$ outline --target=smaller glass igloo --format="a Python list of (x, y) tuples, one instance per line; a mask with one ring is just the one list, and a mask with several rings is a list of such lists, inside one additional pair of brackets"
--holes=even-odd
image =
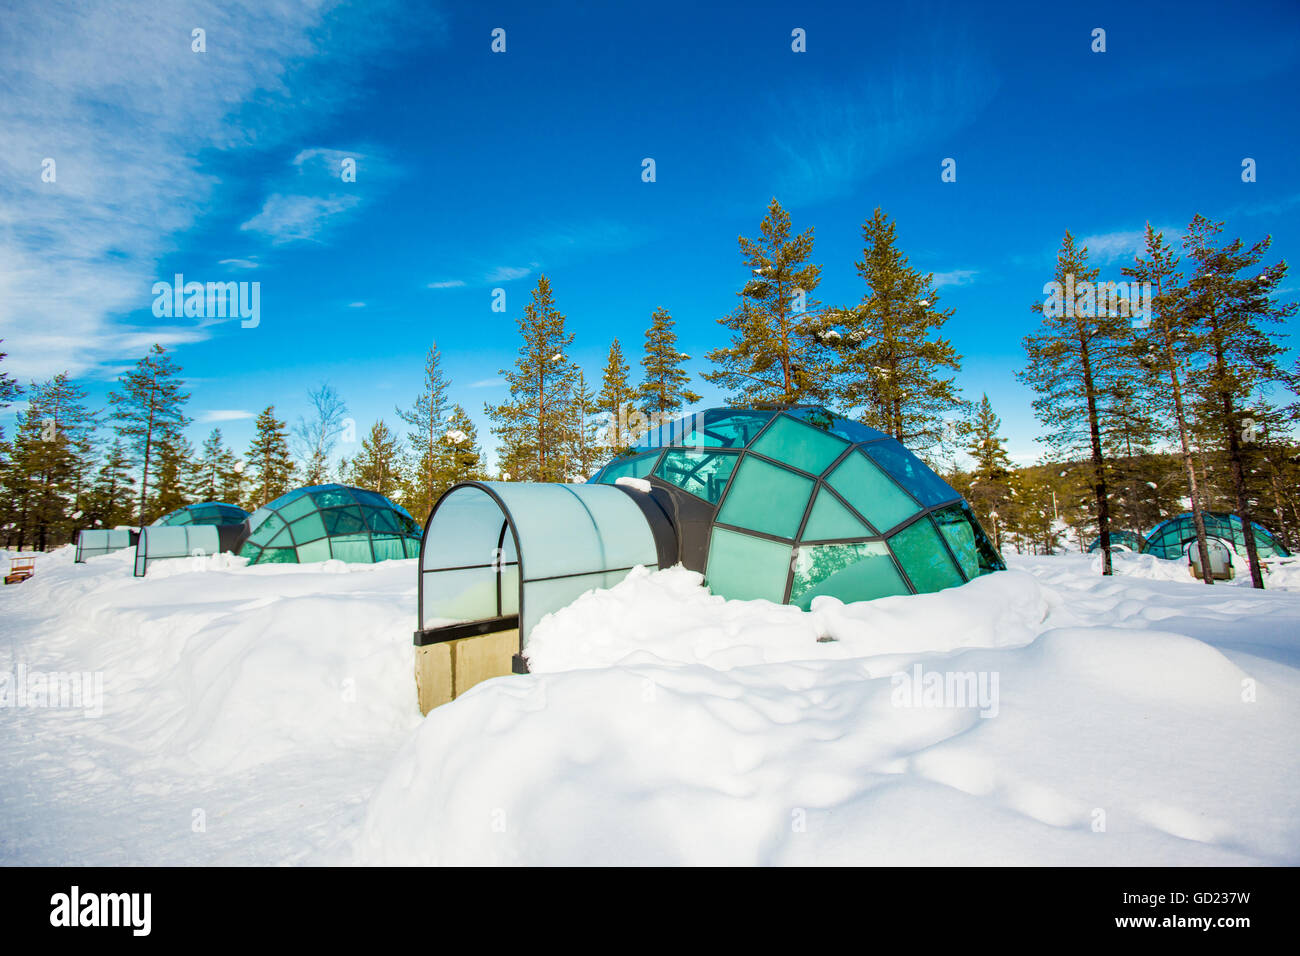
[(186, 506), (171, 512), (158, 519), (153, 524), (159, 526), (208, 525), (240, 525), (250, 516), (248, 512), (237, 506), (221, 502), (210, 501)]
[[(1110, 541), (1112, 550), (1139, 552), (1143, 548), (1144, 539), (1139, 535), (1130, 531), (1110, 531)], [(1099, 535), (1088, 545), (1087, 552), (1096, 552), (1101, 550), (1101, 540)]]
[(239, 551), (251, 563), (305, 563), (336, 559), (352, 563), (372, 563), (392, 559), (414, 558), (420, 553), (421, 529), (407, 511), (384, 496), (368, 490), (337, 484), (327, 484), (294, 490), (260, 508), (248, 518), (248, 535)]
[[(1164, 521), (1148, 533), (1142, 551), (1166, 559), (1178, 559), (1183, 557), (1189, 544), (1197, 540), (1193, 513), (1185, 513)], [(1241, 557), (1246, 557), (1246, 549), (1243, 522), (1238, 515), (1220, 512), (1205, 512), (1203, 516), (1207, 537), (1220, 540)], [(1261, 558), (1291, 556), (1289, 551), (1267, 528), (1252, 522), (1257, 552)]]

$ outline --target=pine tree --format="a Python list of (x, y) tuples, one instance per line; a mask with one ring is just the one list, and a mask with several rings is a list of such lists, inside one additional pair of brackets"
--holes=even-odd
[(630, 370), (624, 359), (619, 339), (615, 338), (611, 345), (603, 376), (601, 390), (596, 401), (598, 410), (607, 416), (608, 422), (605, 437), (605, 447), (612, 454), (619, 453), (633, 443), (633, 437), (629, 430), (631, 404), (636, 395), (629, 385), (628, 378)]
[(309, 486), (321, 485), (330, 482), (331, 457), (339, 439), (345, 429), (346, 404), (329, 384), (323, 382), (318, 389), (309, 391), (311, 418), (300, 416), (293, 432), (297, 444), (304, 485)]
[(1177, 434), (1197, 536), (1197, 547), (1205, 583), (1213, 584), (1202, 502), (1202, 493), (1194, 461), (1186, 395), (1190, 359), (1197, 347), (1197, 334), (1186, 307), (1186, 291), (1183, 287), (1178, 257), (1164, 240), (1163, 233), (1157, 233), (1148, 221), (1146, 228), (1145, 257), (1136, 257), (1134, 263), (1122, 271), (1125, 276), (1139, 283), (1149, 283), (1152, 291), (1150, 314), (1144, 317), (1146, 332), (1138, 337), (1136, 346), (1142, 367), (1169, 387), (1152, 389), (1150, 396), (1158, 402), (1162, 395), (1168, 395), (1167, 411), (1172, 414), (1172, 428)]
[(575, 384), (571, 405), (570, 440), (566, 455), (567, 461), (567, 480), (584, 480), (595, 472), (605, 457), (605, 447), (602, 442), (602, 432), (597, 400), (586, 383), (585, 375), (579, 370)]
[(542, 274), (518, 324), (523, 340), (514, 370), (502, 370), (510, 389), (510, 399), (499, 405), (485, 405), (486, 414), (494, 423), (492, 431), (501, 441), (501, 460), (514, 481), (565, 481), (565, 451), (572, 441), (571, 432), (573, 393), (578, 371), (566, 354), (575, 337), (565, 330), (565, 316), (555, 308), (549, 279)]
[(844, 331), (827, 329), (822, 335), (842, 357), (835, 369), (837, 398), (844, 409), (858, 412), (861, 420), (922, 454), (943, 440), (945, 413), (964, 410), (952, 376), (943, 373), (959, 371), (961, 358), (949, 341), (938, 334), (954, 312), (938, 310), (932, 277), (913, 270), (896, 243), (896, 227), (878, 207), (862, 227), (864, 245), (863, 258), (855, 266), (868, 288), (859, 307), (839, 311), (834, 317), (842, 321)]
[(189, 486), (189, 479), (194, 470), (192, 445), (181, 434), (163, 436), (156, 444), (157, 460), (152, 494), (149, 500), (147, 515), (148, 521), (154, 521), (161, 517), (196, 501)]
[(412, 427), (407, 434), (407, 441), (415, 463), (406, 501), (409, 511), (418, 518), (429, 514), (439, 495), (448, 487), (445, 475), (440, 473), (445, 455), (444, 435), (448, 428), (448, 383), (441, 368), (441, 356), (435, 343), (427, 352), (421, 393), (409, 410), (395, 410), (400, 419)]
[(465, 409), (457, 403), (452, 408), (446, 421), (447, 428), (442, 440), (443, 460), (438, 469), (440, 484), (438, 491), (439, 496), (452, 485), (460, 482), (481, 479), (485, 476), (482, 451), (479, 445), (476, 427)]
[[(1001, 420), (994, 412), (986, 393), (968, 426), (968, 442), (966, 450), (973, 464), (965, 495), (981, 520), (990, 522), (993, 526), (995, 547), (1001, 549), (1001, 528), (1006, 525), (1005, 517), (1011, 497), (1012, 464), (1005, 448), (1005, 439), (1000, 436)], [(995, 515), (1004, 519), (1000, 526)]]
[(792, 236), (790, 217), (774, 197), (760, 226), (759, 239), (738, 238), (744, 263), (752, 274), (739, 294), (740, 306), (718, 321), (732, 333), (729, 346), (710, 351), (706, 358), (717, 367), (702, 378), (734, 393), (726, 399), (731, 404), (795, 404), (820, 400), (827, 394), (825, 384), (829, 358), (819, 334), (818, 302), (811, 297), (820, 282), (821, 266), (809, 262), (814, 246), (813, 228)]
[[(1222, 437), (1236, 512), (1249, 530), (1254, 509), (1246, 488), (1242, 402), (1263, 386), (1286, 379), (1278, 364), (1285, 351), (1267, 324), (1279, 324), (1297, 313), (1297, 304), (1279, 305), (1274, 299), (1288, 271), (1285, 261), (1257, 272), (1272, 243), (1269, 236), (1247, 248), (1239, 238), (1228, 242), (1220, 238), (1224, 226), (1197, 215), (1189, 225), (1183, 244), (1197, 275), (1189, 283), (1187, 308), (1199, 325), (1204, 361), (1195, 376), (1203, 416)], [(1263, 589), (1263, 574), (1253, 533), (1244, 535), (1253, 587)]]
[(644, 369), (644, 379), (636, 394), (642, 410), (654, 425), (664, 424), (674, 412), (678, 412), (684, 405), (700, 401), (701, 396), (689, 389), (690, 374), (681, 367), (683, 361), (690, 358), (678, 349), (673, 319), (664, 308), (656, 308), (652, 315), (652, 322), (645, 339), (645, 354), (641, 364)]
[(275, 417), (274, 406), (269, 406), (258, 415), (255, 426), (255, 434), (246, 457), (253, 475), (250, 504), (256, 509), (290, 491), (295, 469), (289, 449), (287, 424)]
[[(214, 428), (202, 445), (199, 456), (194, 465), (191, 487), (194, 498), (198, 501), (227, 501), (222, 496), (226, 492), (230, 480), (229, 473), (234, 469), (235, 459), (233, 452), (225, 446), (222, 433), (219, 428)], [(238, 504), (241, 499), (237, 498), (230, 503)]]
[[(23, 392), (18, 384), (7, 372), (0, 370), (0, 411), (12, 404), (15, 399)], [(0, 445), (5, 441), (4, 436), (3, 426), (0, 426)], [(0, 351), (0, 363), (7, 357), (7, 353)], [(0, 466), (4, 465), (4, 459), (0, 456)], [(0, 339), (1, 345), (4, 339)]]
[(1053, 448), (1086, 447), (1090, 455), (1104, 575), (1111, 575), (1110, 524), (1105, 455), (1102, 440), (1104, 401), (1114, 377), (1128, 374), (1128, 321), (1106, 309), (1098, 309), (1094, 293), (1099, 270), (1088, 267), (1087, 247), (1077, 247), (1072, 235), (1067, 231), (1057, 258), (1055, 273), (1056, 292), (1047, 303), (1036, 303), (1032, 310), (1043, 315), (1041, 330), (1023, 340), (1030, 364), (1018, 377), (1039, 393), (1033, 404), (1038, 418), (1049, 430), (1048, 439)]
[(362, 441), (360, 450), (348, 465), (349, 482), (355, 486), (393, 498), (402, 497), (401, 492), (404, 482), (400, 441), (382, 419), (373, 424), (371, 429)]
[(84, 476), (92, 466), (93, 434), (97, 417), (85, 407), (85, 391), (71, 381), (66, 373), (61, 373), (43, 383), (31, 383), (28, 407), (19, 416), (6, 490), (15, 504), (20, 526), (18, 535), (20, 542), (30, 538), (40, 550), (71, 539), (74, 519), (72, 515), (83, 510)]
[(154, 345), (150, 353), (140, 360), (134, 369), (120, 377), (121, 392), (110, 392), (108, 398), (113, 410), (117, 434), (126, 440), (135, 451), (142, 467), (138, 518), (141, 525), (145, 524), (151, 467), (157, 441), (161, 437), (170, 440), (176, 438), (191, 420), (184, 415), (184, 407), (190, 396), (182, 390), (181, 371), (161, 345)]
[(107, 453), (89, 494), (89, 502), (84, 514), (83, 524), (87, 527), (99, 527), (112, 528), (130, 523), (133, 516), (133, 489), (135, 482), (132, 476), (132, 464), (121, 438), (115, 438)]

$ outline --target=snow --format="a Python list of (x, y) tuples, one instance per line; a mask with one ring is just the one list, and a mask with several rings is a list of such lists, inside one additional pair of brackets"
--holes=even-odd
[(158, 563), (143, 580), (130, 577), (133, 548), (74, 566), (68, 548), (40, 557), (32, 580), (0, 590), (0, 682), (23, 668), (103, 675), (102, 715), (66, 707), (14, 706), (12, 675), (0, 693), (0, 863), (725, 864), (1299, 864), (1300, 562), (1270, 562), (1269, 591), (1195, 583), (1180, 562), (1117, 554), (1115, 577), (1097, 576), (1092, 554), (1010, 559), (1012, 569), (942, 593), (847, 604), (823, 596), (809, 610), (713, 597), (688, 570), (636, 571), (614, 589), (590, 592), (538, 625), (529, 647), (532, 674), (491, 680), (421, 720), (415, 706), (411, 638), (415, 620), (416, 563), (247, 566), (229, 555)]
[(616, 479), (615, 484), (625, 486), (647, 494), (652, 491), (652, 485), (648, 480), (641, 478), (636, 478), (629, 476), (623, 476)]

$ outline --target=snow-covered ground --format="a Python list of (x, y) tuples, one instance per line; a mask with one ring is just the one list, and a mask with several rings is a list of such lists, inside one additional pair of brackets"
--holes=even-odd
[[(538, 626), (530, 646), (534, 674), (492, 680), (421, 720), (415, 706), (411, 638), (415, 623), (415, 561), (246, 568), (230, 557), (156, 565), (145, 580), (131, 577), (131, 549), (77, 566), (69, 548), (40, 557), (36, 577), (0, 595), (0, 863), (905, 863), (1300, 863), (1300, 564), (1276, 564), (1267, 591), (1197, 584), (1178, 563), (1123, 555), (1112, 579), (1096, 576), (1091, 555), (1011, 559), (1013, 569), (943, 593), (847, 605), (821, 597), (810, 611), (713, 597), (684, 569), (635, 573), (613, 590), (590, 593)], [(55, 672), (89, 674), (79, 706), (39, 706), (39, 677)]]

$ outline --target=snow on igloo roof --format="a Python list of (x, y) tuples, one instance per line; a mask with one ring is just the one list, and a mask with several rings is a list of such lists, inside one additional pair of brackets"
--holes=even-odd
[(354, 563), (372, 563), (385, 560), (415, 557), (419, 552), (421, 529), (407, 511), (382, 494), (336, 483), (296, 489), (261, 507), (248, 518), (249, 534), (238, 553), (250, 559), (250, 563), (303, 563), (337, 559)]
[(829, 594), (846, 601), (941, 590), (1005, 566), (965, 502), (943, 479), (897, 441), (872, 428), (835, 415), (817, 405), (781, 409), (711, 408), (650, 431), (637, 445), (602, 468), (590, 481), (613, 485), (621, 478), (643, 479), (685, 493), (713, 510), (708, 532), (706, 579), (714, 593), (737, 599), (763, 598), (808, 607), (815, 596)]
[(212, 501), (189, 505), (168, 513), (153, 523), (158, 526), (205, 525), (237, 525), (242, 523), (249, 517), (249, 513), (240, 507), (226, 503)]

